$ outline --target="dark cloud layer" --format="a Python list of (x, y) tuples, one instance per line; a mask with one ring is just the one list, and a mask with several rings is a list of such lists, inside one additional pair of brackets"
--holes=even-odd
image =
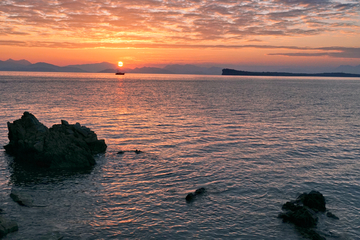
[(335, 47), (324, 47), (322, 48), (317, 48), (307, 49), (305, 50), (309, 50), (312, 52), (305, 51), (307, 52), (286, 53), (277, 53), (269, 54), (269, 55), (290, 56), (304, 57), (325, 56), (339, 58), (355, 58), (360, 59), (360, 48), (355, 48)]

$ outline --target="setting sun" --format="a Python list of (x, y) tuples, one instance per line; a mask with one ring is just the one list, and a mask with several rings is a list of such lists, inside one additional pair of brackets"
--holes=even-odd
[[(112, 64), (109, 68), (124, 69), (147, 68), (140, 71), (158, 71), (150, 67), (162, 68), (168, 65), (193, 65), (203, 67), (234, 68), (245, 70), (275, 71), (285, 69), (290, 69), (297, 72), (321, 72), (330, 68), (336, 68), (343, 65), (356, 66), (360, 65), (360, 0), (282, 0), (214, 1), (210, 0), (198, 1), (133, 1), (129, 0), (115, 1), (64, 1), (44, 0), (40, 1), (28, 0), (7, 1), (1, 0), (0, 5), (0, 35), (0, 61), (11, 59), (25, 59), (31, 63), (44, 62), (56, 65), (64, 66), (105, 62)], [(84, 26), (92, 26), (87, 28), (84, 33)]]

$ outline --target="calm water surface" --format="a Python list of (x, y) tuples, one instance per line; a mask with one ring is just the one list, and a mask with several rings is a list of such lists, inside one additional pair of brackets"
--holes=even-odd
[[(19, 231), (8, 235), (3, 239), (35, 239), (52, 232), (59, 232), (66, 239), (271, 239), (303, 239), (292, 225), (283, 223), (277, 216), (284, 202), (296, 198), (299, 193), (318, 190), (327, 198), (327, 208), (340, 218), (339, 222), (321, 215), (318, 230), (330, 239), (359, 239), (360, 233), (360, 79), (252, 77), (128, 74), (124, 76), (108, 74), (58, 73), (30, 73), (0, 72), (0, 146), (8, 143), (6, 122), (19, 119), (24, 111), (30, 111), (43, 123), (49, 127), (63, 119), (73, 124), (79, 122), (95, 131), (99, 138), (105, 139), (108, 146), (107, 153), (96, 156), (97, 164), (90, 172), (30, 172), (13, 163), (13, 159), (1, 149), (0, 154), (0, 206), (5, 212), (4, 216), (18, 222)], [(11, 189), (21, 190), (32, 195), (36, 204), (43, 207), (24, 208), (13, 202), (9, 196)], [(200, 187), (205, 187), (208, 191), (204, 196), (189, 204), (185, 202), (185, 195)], [(142, 155), (129, 152), (118, 156), (118, 150), (143, 150)]]

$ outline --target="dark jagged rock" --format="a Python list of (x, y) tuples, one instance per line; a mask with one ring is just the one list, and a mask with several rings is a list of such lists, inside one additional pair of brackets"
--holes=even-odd
[(132, 150), (122, 151), (122, 150), (117, 152), (117, 154), (120, 154), (118, 155), (123, 154), (126, 152), (133, 152), (137, 154), (143, 153), (142, 152), (142, 151), (137, 149), (136, 150)]
[(16, 222), (8, 220), (0, 216), (0, 238), (4, 237), (6, 235), (9, 233), (13, 232), (18, 230), (18, 226)]
[(278, 217), (283, 219), (284, 222), (289, 222), (295, 224), (302, 235), (310, 239), (315, 240), (323, 240), (326, 238), (319, 234), (312, 228), (316, 227), (318, 221), (318, 217), (316, 215), (317, 212), (326, 212), (326, 202), (324, 196), (320, 192), (314, 191), (309, 192), (311, 193), (304, 193), (300, 195), (297, 199), (293, 201), (287, 202), (282, 206), (283, 212), (278, 215)]
[(328, 216), (326, 217), (332, 218), (336, 220), (339, 220), (339, 217), (338, 217), (329, 211), (328, 211), (326, 215)]
[(189, 202), (193, 201), (196, 195), (194, 193), (190, 193), (188, 194), (187, 194), (186, 198), (185, 198), (187, 202)]
[(286, 202), (282, 207), (283, 210), (290, 211), (295, 211), (297, 210), (299, 206), (295, 205), (295, 203), (293, 202)]
[(322, 236), (314, 230), (312, 229), (305, 229), (303, 228), (300, 230), (302, 235), (307, 238), (313, 240), (326, 240), (326, 238)]
[(290, 222), (293, 223), (297, 226), (305, 228), (308, 228), (315, 227), (317, 223), (318, 218), (316, 216), (314, 212), (313, 212), (309, 209), (303, 206), (295, 206), (297, 207), (292, 210), (288, 211), (285, 213), (280, 213), (279, 217), (283, 219), (285, 223), (286, 222)]
[(324, 196), (319, 192), (317, 191), (312, 191), (309, 193), (304, 193), (299, 196), (297, 200), (298, 201), (302, 202), (304, 206), (306, 206), (316, 211), (325, 212), (326, 210), (326, 204)]
[(202, 188), (197, 189), (194, 193), (191, 193), (187, 194), (186, 198), (185, 198), (187, 202), (192, 202), (197, 196), (202, 195), (206, 192), (206, 189), (202, 187)]
[(200, 195), (206, 192), (206, 191), (204, 187), (202, 187), (200, 188), (195, 191), (195, 195)]
[(4, 147), (7, 152), (15, 157), (15, 161), (24, 162), (36, 166), (56, 169), (61, 168), (65, 169), (74, 168), (89, 168), (95, 164), (95, 160), (93, 154), (104, 152), (107, 147), (104, 140), (98, 140), (96, 134), (88, 128), (77, 123), (72, 125), (63, 119), (60, 124), (55, 125), (49, 129), (37, 120), (35, 116), (28, 112), (24, 112), (22, 117), (12, 123), (7, 122), (9, 133), (8, 135), (10, 143)]

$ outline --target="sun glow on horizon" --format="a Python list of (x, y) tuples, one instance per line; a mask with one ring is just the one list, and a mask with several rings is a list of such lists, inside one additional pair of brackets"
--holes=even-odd
[(123, 66), (123, 62), (122, 61), (118, 61), (118, 67), (122, 67)]

